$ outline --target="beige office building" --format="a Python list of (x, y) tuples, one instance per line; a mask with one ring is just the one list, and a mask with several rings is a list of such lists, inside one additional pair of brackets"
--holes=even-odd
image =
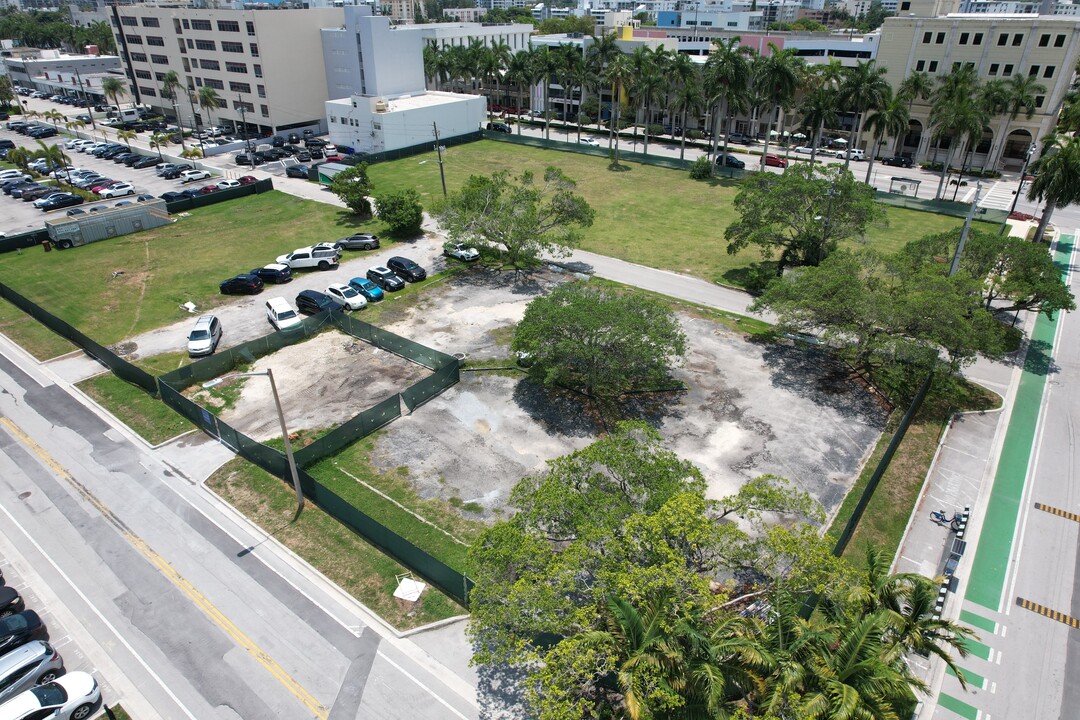
[[(911, 72), (924, 71), (933, 76), (945, 75), (964, 64), (974, 65), (981, 81), (1006, 80), (1020, 73), (1036, 76), (1047, 91), (1037, 97), (1037, 110), (1030, 119), (1022, 113), (1016, 118), (993, 117), (971, 161), (972, 168), (1020, 169), (1030, 144), (1039, 142), (1053, 128), (1064, 97), (1070, 86), (1080, 47), (1080, 23), (1077, 18), (1057, 15), (1016, 14), (981, 14), (953, 14), (937, 17), (904, 16), (887, 18), (882, 28), (876, 58), (878, 65), (888, 68), (888, 81), (895, 89)], [(935, 153), (928, 122), (929, 104), (916, 102), (913, 108), (910, 130), (897, 151), (913, 156), (917, 161), (932, 159)], [(891, 155), (891, 146), (886, 146), (880, 152)], [(944, 157), (944, 145), (937, 151)]]
[[(159, 108), (172, 117), (178, 111), (181, 122), (188, 128), (196, 115), (200, 123), (238, 126), (245, 122), (249, 129), (266, 133), (306, 128), (326, 132), (324, 112), (327, 93), (320, 29), (343, 25), (343, 8), (233, 10), (163, 7), (140, 4), (110, 6), (109, 12), (123, 64), (131, 81), (131, 101)], [(168, 71), (176, 71), (187, 92), (180, 92), (176, 100), (162, 97), (161, 81)], [(214, 87), (219, 97), (219, 108), (207, 111), (191, 100), (205, 86)]]

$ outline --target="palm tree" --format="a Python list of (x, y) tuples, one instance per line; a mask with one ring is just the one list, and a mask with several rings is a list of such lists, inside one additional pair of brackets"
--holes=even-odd
[(65, 122), (65, 127), (70, 131), (76, 131), (76, 132), (85, 128), (86, 124), (84, 121), (78, 120), (72, 120)]
[(910, 120), (909, 109), (903, 96), (899, 95), (894, 95), (890, 86), (882, 96), (880, 105), (873, 113), (868, 115), (864, 125), (871, 130), (874, 141), (870, 151), (866, 175), (864, 182), (869, 184), (876, 155), (884, 137), (899, 138), (908, 129)]
[[(701, 78), (696, 69), (681, 80), (672, 99), (671, 110), (680, 116), (680, 126), (682, 130), (682, 135), (680, 139), (680, 160), (685, 158), (685, 147), (687, 132), (687, 121), (688, 115), (692, 114), (696, 117), (703, 111), (706, 105), (706, 99), (702, 91), (702, 85)], [(679, 54), (679, 58), (689, 57)]]
[(119, 108), (120, 99), (128, 94), (127, 88), (125, 83), (122, 79), (115, 77), (109, 77), (102, 80), (101, 88), (104, 95), (112, 100), (112, 104)]
[(634, 67), (635, 79), (633, 85), (633, 96), (638, 101), (644, 127), (644, 154), (648, 155), (649, 125), (651, 121), (651, 111), (653, 107), (662, 97), (668, 85), (668, 78), (664, 75), (666, 54), (661, 45), (654, 53), (645, 48), (639, 48), (631, 57), (631, 62)]
[(924, 71), (915, 71), (910, 74), (900, 83), (896, 94), (903, 97), (908, 101), (909, 112), (915, 101), (924, 101), (930, 98), (934, 89), (934, 85), (930, 75)]
[(690, 622), (685, 622), (676, 628), (673, 640), (682, 646), (680, 654), (684, 662), (668, 680), (679, 690), (685, 701), (683, 717), (728, 718), (735, 714), (739, 706), (748, 698), (760, 697), (768, 687), (765, 678), (772, 666), (772, 658), (761, 642), (759, 622), (735, 613), (725, 612), (711, 625), (703, 618), (695, 618)]
[(177, 92), (182, 86), (181, 79), (176, 71), (170, 70), (163, 75), (161, 82), (161, 94), (164, 98), (175, 101), (177, 98)]
[[(995, 145), (1002, 149), (1008, 136), (1009, 125), (1023, 112), (1026, 118), (1031, 119), (1037, 108), (1037, 97), (1047, 92), (1046, 86), (1039, 83), (1035, 75), (1015, 74), (1007, 81), (1002, 82), (1002, 90), (991, 110), (991, 115), (1001, 115), (1002, 119), (995, 137)], [(999, 153), (993, 147), (986, 157), (998, 157)]]
[(568, 110), (573, 104), (573, 92), (579, 81), (584, 83), (584, 60), (580, 50), (571, 44), (561, 44), (557, 51), (559, 58), (559, 81), (563, 89), (563, 97), (562, 120), (566, 124)]
[(544, 117), (545, 139), (550, 139), (550, 121), (551, 117), (550, 104), (550, 87), (552, 79), (559, 73), (560, 67), (559, 56), (547, 46), (542, 46), (533, 50), (532, 60), (535, 76), (544, 82)]
[(439, 83), (443, 76), (445, 71), (444, 62), (444, 55), (439, 49), (434, 41), (428, 41), (423, 48), (423, 62), (425, 78), (429, 84), (434, 86), (430, 89), (437, 90), (441, 89)]
[(1051, 134), (1044, 140), (1041, 158), (1031, 165), (1035, 178), (1028, 191), (1028, 200), (1046, 202), (1033, 241), (1037, 243), (1042, 241), (1051, 216), (1057, 207), (1069, 205), (1080, 201), (1080, 139), (1075, 136)]
[(181, 152), (179, 156), (189, 159), (196, 159), (202, 157), (202, 152), (199, 148), (191, 147)]
[(200, 109), (207, 111), (207, 115), (210, 125), (213, 125), (213, 110), (220, 108), (220, 98), (214, 88), (208, 85), (205, 85), (199, 89), (197, 96), (197, 103)]
[(934, 655), (941, 659), (954, 673), (963, 688), (967, 687), (966, 679), (960, 668), (956, 666), (949, 649), (954, 649), (961, 658), (968, 656), (966, 640), (975, 636), (974, 630), (938, 617), (936, 608), (937, 586), (931, 579), (916, 575), (908, 587), (899, 610), (889, 613), (890, 625), (886, 638), (893, 646), (885, 655), (887, 660), (901, 661), (904, 655), (915, 653), (925, 656)]
[(605, 78), (612, 89), (612, 109), (609, 123), (609, 146), (613, 137), (614, 145), (613, 166), (619, 167), (619, 140), (620, 110), (622, 103), (622, 93), (633, 85), (633, 70), (629, 56), (620, 54), (611, 61), (605, 68)]
[(5, 159), (9, 162), (13, 164), (18, 168), (26, 172), (30, 161), (34, 159), (33, 153), (27, 149), (22, 147), (17, 147), (8, 151)]
[(711, 153), (715, 158), (721, 126), (725, 135), (723, 151), (726, 156), (728, 147), (730, 105), (742, 106), (749, 84), (750, 73), (749, 50), (740, 46), (740, 36), (734, 36), (728, 39), (720, 38), (714, 40), (715, 50), (706, 61), (703, 76), (704, 93), (709, 102), (715, 103), (712, 132), (712, 144)]
[(488, 48), (488, 53), (493, 60), (494, 70), (493, 78), (496, 84), (496, 94), (499, 105), (504, 105), (503, 99), (501, 93), (501, 82), (506, 71), (511, 58), (514, 54), (509, 44), (505, 40), (499, 39), (491, 44)]
[(837, 98), (835, 86), (822, 82), (804, 95), (798, 109), (802, 119), (802, 127), (810, 131), (811, 143), (811, 152), (810, 163), (815, 162), (824, 127), (836, 127), (839, 123), (839, 117), (837, 109)]
[(479, 49), (475, 54), (478, 77), (483, 81), (485, 93), (486, 109), (489, 116), (491, 112), (492, 100), (489, 82), (497, 82), (500, 71), (497, 61), (490, 49), (485, 46)]
[(763, 167), (768, 152), (774, 118), (779, 118), (781, 128), (777, 134), (782, 136), (783, 120), (782, 108), (791, 102), (798, 87), (803, 63), (802, 59), (798, 57), (793, 49), (780, 50), (775, 44), (769, 43), (769, 53), (760, 60), (753, 81), (772, 105), (761, 161)]
[[(853, 150), (860, 131), (860, 126), (866, 112), (870, 110), (882, 107), (885, 96), (890, 87), (885, 78), (888, 68), (880, 67), (872, 60), (865, 63), (861, 62), (849, 69), (839, 89), (839, 99), (842, 106), (847, 108), (855, 114), (848, 142), (848, 148)], [(846, 153), (845, 169), (849, 168), (852, 154)]]
[(43, 112), (43, 118), (53, 123), (55, 128), (58, 130), (58, 123), (65, 120), (65, 116), (54, 108)]
[[(519, 114), (524, 108), (524, 93), (526, 88), (530, 86), (532, 76), (531, 69), (531, 57), (529, 51), (522, 51), (513, 55), (508, 63), (505, 76), (508, 83), (514, 85), (517, 89), (517, 106)], [(517, 135), (521, 135), (521, 123), (517, 122)]]
[(130, 151), (130, 140), (138, 138), (137, 132), (130, 130), (122, 129), (117, 132), (117, 138), (125, 143)]
[(941, 175), (935, 199), (940, 199), (948, 171), (956, 146), (968, 138), (981, 134), (989, 118), (984, 106), (977, 100), (978, 88), (978, 79), (973, 67), (965, 65), (940, 78), (938, 87), (933, 92), (929, 122), (932, 129), (932, 138), (937, 146), (942, 138), (950, 138), (947, 154), (941, 170)]
[(71, 186), (70, 175), (70, 169), (69, 158), (58, 144), (48, 145), (40, 139), (37, 141), (39, 148), (32, 153), (32, 157), (44, 159), (48, 168), (55, 169), (63, 168), (68, 178), (68, 185)]
[(169, 136), (161, 132), (152, 134), (149, 140), (149, 147), (152, 149), (157, 149), (159, 155), (159, 159), (163, 160), (162, 149), (163, 147), (167, 147), (169, 143)]

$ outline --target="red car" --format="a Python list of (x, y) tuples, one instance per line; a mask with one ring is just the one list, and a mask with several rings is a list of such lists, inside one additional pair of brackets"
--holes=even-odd
[(241, 185), (253, 184), (257, 182), (257, 179), (253, 176), (242, 176), (237, 179)]
[(343, 160), (344, 156), (337, 154), (327, 155), (325, 158), (327, 162), (339, 162)]
[(120, 181), (114, 181), (109, 181), (100, 185), (96, 185), (91, 188), (91, 191), (95, 194), (99, 195), (106, 189), (115, 185), (120, 184)]
[(199, 194), (203, 195), (210, 194), (220, 189), (216, 184), (212, 184), (203, 187), (199, 189)]
[(769, 154), (764, 156), (764, 164), (767, 166), (771, 166), (783, 168), (787, 168), (787, 160), (776, 155)]

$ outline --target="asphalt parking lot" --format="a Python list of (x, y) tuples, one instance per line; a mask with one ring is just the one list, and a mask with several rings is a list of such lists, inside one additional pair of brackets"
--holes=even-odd
[[(182, 185), (176, 180), (166, 180), (157, 176), (153, 168), (134, 169), (112, 161), (73, 151), (64, 150), (69, 155), (71, 165), (76, 168), (92, 169), (112, 179), (130, 182), (135, 186), (138, 194), (146, 193), (158, 196), (165, 192), (191, 188), (197, 188), (213, 183), (215, 180), (203, 180)], [(17, 233), (42, 227), (45, 221), (53, 216), (63, 217), (68, 209), (61, 209), (45, 213), (26, 202), (3, 195), (0, 200), (0, 232)], [(0, 129), (0, 138), (11, 139), (17, 146), (33, 150), (39, 149), (37, 141), (9, 130)], [(112, 206), (126, 197), (85, 203), (81, 208), (87, 210), (95, 206)], [(49, 139), (50, 145), (55, 139), (61, 147), (70, 138), (61, 135)], [(150, 153), (138, 148), (133, 148), (133, 152)]]

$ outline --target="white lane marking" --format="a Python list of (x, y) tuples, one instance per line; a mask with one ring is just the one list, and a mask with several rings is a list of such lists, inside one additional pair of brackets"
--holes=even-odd
[(377, 655), (382, 658), (401, 673), (411, 680), (418, 686), (427, 692), (452, 713), (462, 720), (469, 720), (469, 718), (461, 713), (450, 705), (444, 699), (399, 665), (382, 652), (378, 650)]
[(75, 592), (109, 630), (131, 654), (144, 669), (160, 686), (190, 720), (198, 720), (171, 690), (161, 677), (154, 672), (146, 662), (117, 629), (100, 611), (71, 579), (44, 550), (39, 544), (1, 503), (0, 510), (50, 564), (53, 568)]

